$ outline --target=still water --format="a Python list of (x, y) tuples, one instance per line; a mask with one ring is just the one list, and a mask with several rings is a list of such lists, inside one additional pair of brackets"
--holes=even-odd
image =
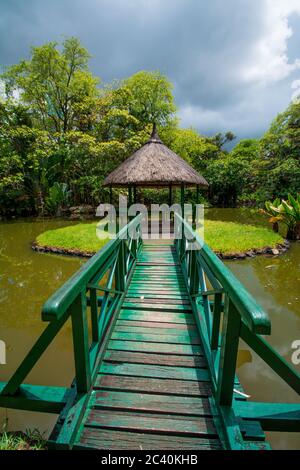
[[(38, 234), (46, 230), (70, 225), (70, 221), (51, 220), (49, 221), (21, 221), (0, 223), (0, 339), (6, 342), (7, 350), (7, 365), (0, 365), (0, 381), (6, 381), (45, 327), (40, 317), (41, 308), (46, 299), (74, 272), (80, 267), (84, 260), (77, 258), (35, 253), (31, 250), (30, 244)], [(300, 338), (300, 243), (293, 244), (287, 253), (277, 258), (260, 256), (252, 259), (232, 261), (226, 263), (266, 310), (270, 316), (272, 323), (272, 336), (267, 340), (290, 362), (292, 352), (291, 345), (293, 341)], [(241, 343), (240, 348), (238, 375), (246, 392), (256, 401), (275, 401), (294, 402), (299, 400), (298, 396), (287, 386), (253, 353)], [(69, 386), (74, 375), (72, 346), (70, 326), (68, 322), (28, 377), (26, 381), (43, 385)], [(56, 420), (56, 416), (11, 410), (0, 409), (0, 431), (3, 423), (7, 422), (9, 430), (30, 429), (37, 427), (47, 435)], [(209, 218), (237, 221), (244, 223), (255, 222), (264, 223), (261, 218), (248, 210), (226, 209), (214, 209), (207, 212)], [(300, 449), (300, 434), (269, 433), (268, 437), (273, 448)]]

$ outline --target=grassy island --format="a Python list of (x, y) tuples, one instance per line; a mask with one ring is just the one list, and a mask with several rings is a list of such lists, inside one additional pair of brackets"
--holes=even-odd
[[(280, 235), (265, 227), (229, 222), (210, 220), (205, 220), (205, 241), (214, 251), (224, 256), (233, 256), (250, 252), (259, 253), (266, 249), (274, 249), (284, 241)], [(108, 239), (102, 230), (103, 238), (100, 240), (96, 235), (96, 230), (97, 222), (91, 223), (82, 223), (53, 230), (47, 231), (38, 236), (34, 245), (36, 249), (56, 252), (58, 251), (76, 254), (91, 255), (104, 246)]]

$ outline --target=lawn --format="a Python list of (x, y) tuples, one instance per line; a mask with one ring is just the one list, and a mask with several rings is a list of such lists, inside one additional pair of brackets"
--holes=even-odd
[(107, 235), (103, 230), (99, 231), (103, 237), (101, 240), (97, 237), (96, 232), (97, 223), (81, 223), (78, 224), (44, 232), (37, 237), (36, 241), (39, 246), (44, 246), (58, 248), (68, 250), (78, 250), (83, 252), (94, 253), (107, 243), (108, 239)]
[(241, 224), (234, 222), (229, 222), (210, 220), (206, 219), (204, 226), (204, 237), (205, 241), (214, 251), (219, 252), (225, 255), (236, 253), (243, 253), (251, 250), (260, 249), (267, 247), (274, 247), (278, 244), (283, 243), (283, 239), (279, 234), (274, 232), (270, 229), (260, 226)]
[[(236, 253), (243, 253), (251, 250), (260, 249), (267, 247), (273, 247), (283, 242), (283, 238), (266, 227), (242, 224), (234, 222), (229, 222), (210, 220), (206, 219), (204, 235), (206, 243), (215, 251), (226, 255)], [(100, 231), (102, 237), (101, 241), (96, 235), (96, 230), (97, 222), (80, 224), (47, 231), (38, 236), (36, 242), (41, 247), (45, 246), (68, 250), (76, 250), (87, 253), (93, 253), (100, 249), (108, 240), (106, 232)]]

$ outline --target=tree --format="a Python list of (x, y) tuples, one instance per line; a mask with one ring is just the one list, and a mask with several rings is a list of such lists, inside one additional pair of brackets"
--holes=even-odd
[(208, 163), (212, 160), (218, 158), (221, 152), (217, 146), (211, 142), (208, 138), (201, 135), (194, 129), (182, 129), (175, 127), (169, 127), (162, 131), (162, 138), (173, 151), (186, 160), (199, 172), (205, 172)]
[(218, 133), (213, 137), (210, 138), (211, 142), (219, 148), (220, 150), (223, 149), (224, 145), (228, 143), (228, 142), (232, 142), (237, 137), (230, 131), (227, 132), (223, 134), (222, 133)]
[(176, 110), (172, 93), (172, 84), (166, 77), (157, 72), (140, 71), (122, 82), (117, 94), (115, 94), (115, 98), (117, 106), (123, 109), (127, 109), (128, 113), (134, 117), (144, 125), (155, 123), (159, 125), (166, 125), (174, 119), (174, 114)]
[(213, 204), (219, 205), (225, 207), (236, 206), (239, 198), (243, 196), (247, 200), (251, 195), (255, 189), (256, 175), (256, 164), (253, 163), (259, 158), (259, 142), (254, 139), (241, 140), (240, 142), (230, 153), (221, 155), (220, 158), (211, 161), (208, 165), (205, 175), (210, 183), (210, 199)]
[(89, 55), (86, 49), (82, 47), (78, 39), (74, 38), (67, 38), (62, 45), (62, 51), (58, 47), (58, 43), (51, 42), (42, 46), (32, 48), (31, 60), (22, 60), (19, 64), (8, 67), (2, 77), (5, 83), (7, 93), (10, 97), (15, 90), (20, 91), (20, 100), (29, 106), (35, 117), (38, 126), (42, 125), (45, 130), (54, 131), (59, 133), (77, 129), (87, 130), (94, 118), (98, 94), (97, 85), (98, 79), (94, 78), (88, 69), (88, 63)]

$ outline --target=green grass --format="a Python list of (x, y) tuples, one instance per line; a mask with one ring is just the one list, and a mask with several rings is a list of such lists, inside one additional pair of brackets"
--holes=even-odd
[(241, 224), (234, 222), (228, 222), (205, 219), (204, 230), (204, 234), (205, 242), (215, 251), (227, 255), (237, 253), (241, 253), (255, 249), (259, 249), (267, 247), (274, 247), (279, 243), (283, 243), (283, 238), (278, 234), (267, 228), (260, 226)]
[[(205, 219), (205, 241), (213, 250), (226, 255), (237, 253), (242, 253), (254, 249), (259, 249), (267, 247), (274, 247), (278, 243), (282, 243), (283, 239), (280, 235), (275, 233), (270, 229), (260, 226), (241, 224), (234, 222), (228, 222), (211, 220)], [(41, 246), (49, 246), (62, 249), (75, 250), (92, 253), (100, 249), (108, 240), (108, 238), (99, 240), (96, 235), (96, 229), (97, 223), (85, 223), (47, 231), (38, 236), (36, 242)]]
[(32, 431), (20, 432), (4, 432), (0, 434), (0, 451), (3, 450), (44, 450), (46, 446), (46, 441), (37, 429)]
[(78, 250), (84, 252), (96, 252), (107, 243), (108, 239), (105, 232), (101, 231), (105, 239), (99, 239), (96, 234), (97, 223), (87, 223), (83, 224), (78, 224), (44, 232), (37, 237), (36, 241), (39, 246), (51, 246), (51, 247), (69, 250)]

